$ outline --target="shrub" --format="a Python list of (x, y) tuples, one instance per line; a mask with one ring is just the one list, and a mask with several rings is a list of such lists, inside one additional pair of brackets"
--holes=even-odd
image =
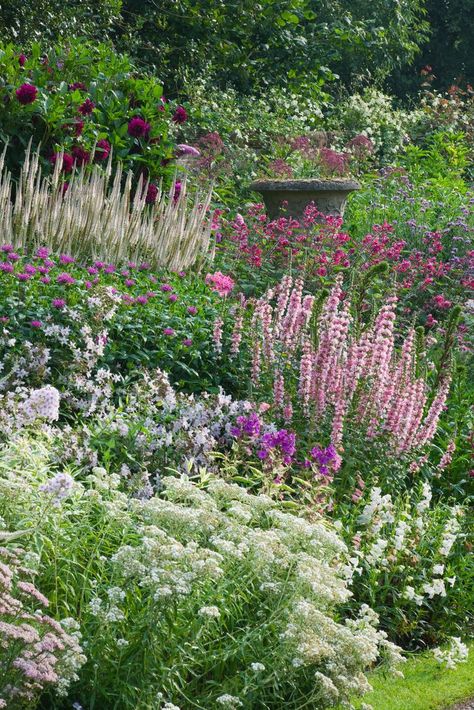
[[(345, 549), (335, 531), (323, 521), (309, 521), (283, 512), (266, 496), (252, 496), (239, 487), (211, 478), (203, 491), (183, 478), (167, 477), (161, 494), (146, 501), (131, 501), (117, 490), (118, 476), (97, 468), (82, 484), (76, 481), (60, 499), (54, 494), (58, 487), (48, 464), (45, 445), (30, 439), (17, 441), (2, 451), (0, 512), (7, 527), (29, 526), (41, 558), (41, 583), (55, 610), (75, 608), (80, 618), (88, 660), (68, 698), (88, 703), (92, 693), (100, 707), (141, 707), (161, 701), (186, 706), (190, 698), (201, 706), (253, 707), (260, 704), (298, 708), (306, 701), (324, 708), (369, 688), (362, 672), (384, 653), (393, 661), (399, 660), (398, 652), (375, 627), (377, 617), (365, 606), (353, 619), (338, 617), (337, 607), (349, 597), (343, 575)], [(51, 697), (50, 708), (58, 703)]]
[[(28, 49), (11, 45), (0, 45), (0, 141), (8, 143), (7, 164), (14, 177), (18, 177), (27, 146), (32, 143), (33, 150), (41, 148), (42, 167), (49, 170), (61, 151), (67, 155), (67, 163), (63, 163), (63, 172), (70, 173), (74, 165), (78, 169), (91, 164), (104, 162), (111, 151), (114, 163), (119, 159), (124, 165), (125, 171), (133, 170), (136, 180), (140, 174), (155, 179), (170, 172), (171, 168), (166, 166), (175, 155), (176, 123), (172, 120), (174, 108), (164, 100), (162, 86), (154, 76), (140, 75), (127, 56), (116, 53), (107, 45), (71, 40), (47, 50), (47, 55), (37, 42)], [(137, 134), (136, 121), (142, 120), (142, 130)], [(28, 97), (25, 93), (34, 89), (37, 93)]]

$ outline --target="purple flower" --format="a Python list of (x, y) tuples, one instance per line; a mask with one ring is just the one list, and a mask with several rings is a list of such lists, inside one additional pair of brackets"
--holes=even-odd
[(160, 288), (162, 292), (168, 292), (172, 291), (172, 286), (168, 284), (162, 284)]
[(8, 253), (13, 251), (14, 249), (13, 245), (9, 244), (5, 244), (0, 247), (0, 251)]
[(0, 271), (2, 271), (6, 273), (11, 273), (14, 271), (14, 267), (11, 263), (7, 262), (0, 262)]
[(18, 100), (22, 105), (27, 105), (32, 103), (37, 99), (38, 90), (33, 84), (24, 83), (17, 89), (15, 93)]
[(69, 273), (65, 272), (64, 272), (58, 275), (56, 280), (58, 284), (69, 285), (75, 284), (76, 280)]
[(168, 327), (163, 329), (163, 334), (167, 336), (171, 336), (175, 335), (175, 332), (173, 328)]
[(136, 282), (135, 281), (134, 279), (127, 279), (125, 280), (125, 284), (127, 287), (131, 287), (134, 286)]
[(328, 464), (336, 458), (336, 451), (334, 445), (330, 444), (327, 448), (323, 449), (315, 447), (310, 451), (312, 458), (316, 460), (321, 474), (326, 475), (328, 474)]
[(96, 275), (98, 273), (98, 269), (94, 267), (88, 267), (88, 269), (87, 270), (90, 275)]
[(63, 309), (66, 305), (66, 301), (63, 299), (53, 299), (52, 302), (52, 306), (57, 309)]
[(182, 342), (185, 347), (189, 347), (191, 346), (193, 342), (191, 338), (184, 338)]
[(86, 289), (88, 289), (92, 288), (92, 282), (90, 281), (85, 281), (85, 285), (84, 283)]
[(94, 261), (94, 266), (99, 270), (104, 268), (105, 267), (105, 263), (101, 261), (96, 261), (95, 263)]
[(21, 68), (22, 67), (23, 67), (27, 60), (27, 58), (25, 54), (21, 53), (18, 58), (18, 62)]
[(151, 129), (150, 124), (140, 117), (136, 116), (129, 121), (128, 126), (128, 134), (133, 137), (137, 138), (149, 136), (148, 135)]
[(36, 252), (36, 257), (40, 259), (44, 259), (48, 257), (49, 253), (49, 250), (45, 247), (40, 247)]
[(193, 306), (191, 306), (187, 308), (187, 312), (191, 315), (196, 315), (198, 311), (197, 307)]
[(17, 275), (17, 279), (20, 281), (25, 282), (31, 279), (31, 275), (27, 273), (18, 273)]
[(253, 411), (248, 417), (242, 416), (237, 417), (236, 422), (239, 427), (233, 427), (231, 431), (233, 435), (237, 437), (244, 436), (259, 436), (261, 429), (261, 423), (258, 414)]
[(145, 200), (146, 204), (155, 204), (158, 193), (158, 188), (154, 183), (150, 183), (148, 186), (146, 195)]
[(49, 284), (51, 280), (50, 277), (46, 276), (44, 276), (39, 280), (44, 284)]
[(83, 116), (89, 115), (94, 111), (95, 105), (88, 97), (79, 107), (78, 110)]
[(35, 328), (39, 328), (42, 326), (42, 322), (38, 320), (32, 320), (30, 323), (31, 327)]
[(170, 294), (168, 300), (173, 303), (177, 301), (178, 300), (178, 296), (175, 294)]
[(16, 253), (12, 251), (8, 253), (7, 258), (9, 261), (14, 262), (18, 261), (20, 258), (20, 256)]
[(31, 264), (27, 264), (24, 268), (25, 273), (32, 275), (36, 274), (37, 270), (36, 267)]
[(148, 299), (146, 295), (140, 295), (136, 297), (136, 302), (140, 304), (145, 305), (148, 301)]
[(71, 256), (64, 254), (62, 254), (59, 260), (61, 264), (65, 265), (70, 264), (75, 262), (75, 259)]
[(178, 124), (182, 124), (187, 121), (188, 115), (186, 109), (182, 106), (178, 106), (176, 109), (174, 114), (172, 118), (173, 121)]

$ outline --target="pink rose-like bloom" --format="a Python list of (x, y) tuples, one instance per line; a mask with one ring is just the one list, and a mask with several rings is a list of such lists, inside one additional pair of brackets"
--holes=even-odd
[(97, 142), (96, 150), (94, 156), (95, 161), (101, 161), (105, 160), (109, 157), (111, 150), (111, 144), (106, 139), (102, 139)]
[(168, 327), (164, 329), (163, 330), (163, 334), (167, 336), (171, 336), (175, 335), (175, 332), (173, 328)]
[[(73, 156), (67, 153), (63, 153), (62, 160), (61, 172), (66, 173), (66, 174), (71, 172), (73, 168), (74, 162)], [(54, 167), (56, 163), (61, 157), (61, 153), (55, 153), (50, 159), (51, 163)]]
[(53, 299), (52, 304), (53, 307), (57, 309), (63, 309), (66, 305), (66, 301), (63, 299)]
[(18, 62), (21, 67), (23, 67), (27, 60), (27, 59), (26, 55), (22, 53), (23, 54), (20, 54), (18, 58)]
[(42, 326), (42, 322), (38, 320), (34, 320), (29, 324), (34, 328), (39, 328)]
[(198, 311), (197, 307), (193, 306), (191, 306), (187, 308), (187, 312), (191, 315), (196, 315)]
[(146, 204), (155, 204), (158, 193), (158, 188), (154, 183), (150, 183), (148, 186), (145, 200)]
[(218, 292), (221, 297), (225, 297), (230, 294), (233, 289), (235, 284), (234, 280), (230, 277), (226, 275), (221, 272), (216, 272), (213, 274), (208, 273), (205, 279), (205, 283), (211, 287), (213, 291)]
[(178, 124), (182, 124), (187, 121), (188, 115), (186, 109), (182, 106), (178, 106), (176, 109), (174, 114), (172, 118), (173, 121)]
[(136, 116), (131, 119), (128, 124), (128, 134), (131, 136), (136, 138), (145, 137), (149, 134), (151, 128), (150, 124), (140, 117)]
[(18, 100), (22, 105), (27, 105), (32, 103), (37, 99), (38, 90), (33, 84), (24, 83), (17, 89), (15, 93)]
[(79, 113), (80, 113), (85, 116), (91, 114), (95, 107), (95, 105), (88, 97), (79, 107), (78, 109)]

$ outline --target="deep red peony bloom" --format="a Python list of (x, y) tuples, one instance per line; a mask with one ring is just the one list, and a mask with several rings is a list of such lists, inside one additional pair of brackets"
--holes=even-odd
[(95, 107), (95, 104), (88, 98), (79, 106), (78, 110), (82, 115), (87, 116), (85, 115), (90, 115)]
[(90, 162), (90, 153), (86, 150), (79, 146), (73, 146), (71, 153), (75, 163), (79, 166), (81, 166)]
[(158, 193), (158, 188), (154, 183), (150, 183), (148, 186), (145, 202), (148, 204), (155, 204)]
[(150, 124), (140, 117), (136, 116), (129, 121), (128, 128), (128, 134), (133, 137), (139, 138), (142, 137), (146, 137), (149, 133), (151, 128)]
[(15, 92), (18, 100), (21, 104), (25, 105), (33, 103), (37, 97), (38, 90), (33, 84), (24, 83)]
[[(74, 160), (72, 156), (68, 153), (64, 153), (63, 158), (61, 170), (64, 173), (70, 173), (73, 168)], [(56, 153), (49, 159), (54, 167), (60, 157), (61, 153)]]
[(186, 109), (182, 106), (178, 106), (176, 109), (172, 119), (175, 123), (182, 124), (187, 121), (188, 115)]
[(111, 144), (106, 139), (102, 139), (97, 142), (96, 150), (93, 158), (97, 161), (101, 161), (106, 160), (109, 156), (111, 149)]

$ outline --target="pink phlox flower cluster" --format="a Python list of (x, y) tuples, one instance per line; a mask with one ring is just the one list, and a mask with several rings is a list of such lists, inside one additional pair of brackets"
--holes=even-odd
[(235, 285), (234, 280), (230, 276), (226, 275), (219, 271), (212, 274), (208, 273), (205, 279), (205, 283), (211, 287), (213, 291), (216, 291), (221, 297), (225, 297), (231, 293)]

